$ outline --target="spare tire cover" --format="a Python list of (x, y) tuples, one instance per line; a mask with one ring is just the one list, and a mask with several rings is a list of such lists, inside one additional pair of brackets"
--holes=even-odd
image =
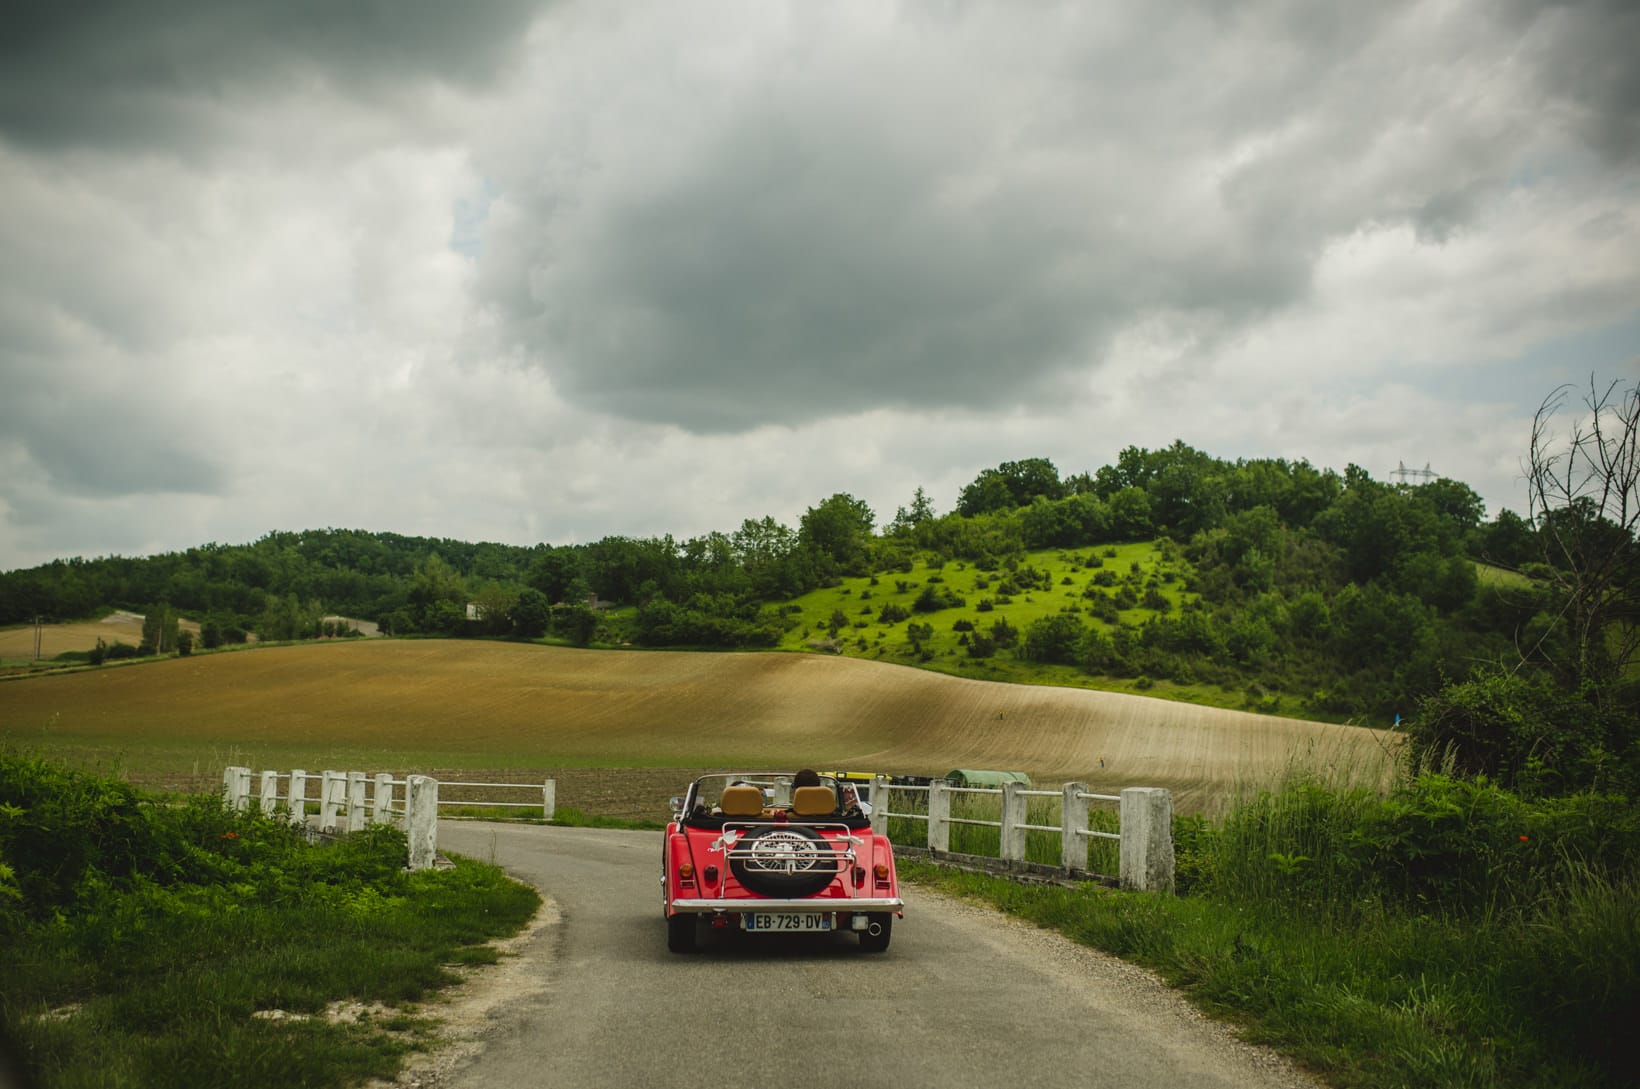
[(731, 859), (730, 866), (734, 875), (745, 888), (765, 896), (790, 898), (810, 896), (824, 889), (838, 873), (838, 856), (820, 834), (802, 825), (789, 824), (759, 827), (748, 832), (736, 845), (735, 852), (748, 857)]

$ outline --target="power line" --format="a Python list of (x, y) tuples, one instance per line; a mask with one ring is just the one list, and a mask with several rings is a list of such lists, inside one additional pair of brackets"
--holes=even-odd
[(1433, 472), (1428, 461), (1422, 470), (1410, 469), (1405, 466), (1404, 461), (1399, 461), (1397, 470), (1389, 474), (1397, 479), (1403, 485), (1415, 482), (1419, 484), (1426, 483), (1436, 478), (1438, 474)]

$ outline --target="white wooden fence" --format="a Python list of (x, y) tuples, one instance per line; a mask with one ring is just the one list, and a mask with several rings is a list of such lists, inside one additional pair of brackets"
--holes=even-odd
[[(327, 834), (361, 830), (370, 824), (390, 823), (406, 831), (409, 838), (409, 869), (431, 868), (437, 855), (437, 823), (440, 807), (459, 806), (540, 809), (544, 820), (555, 816), (556, 782), (550, 779), (541, 784), (509, 783), (445, 782), (447, 787), (540, 791), (541, 800), (524, 802), (439, 798), (440, 781), (427, 776), (409, 775), (399, 780), (384, 772), (372, 776), (358, 771), (310, 773), (300, 768), (287, 773), (268, 770), (257, 773), (246, 767), (226, 767), (224, 774), (224, 797), (226, 805), (237, 810), (249, 809), (253, 799), (263, 813), (272, 817), (282, 810), (290, 822)], [(316, 819), (309, 819), (308, 806), (316, 801), (318, 808)], [(310, 796), (309, 783), (316, 782), (317, 796)]]
[[(1129, 787), (1115, 795), (1094, 793), (1082, 782), (1065, 783), (1061, 790), (1034, 790), (1019, 782), (1006, 782), (999, 788), (962, 787), (937, 779), (924, 786), (892, 784), (886, 776), (876, 776), (870, 791), (872, 831), (886, 836), (890, 817), (927, 822), (927, 849), (931, 855), (985, 862), (977, 856), (959, 856), (950, 851), (950, 832), (953, 825), (981, 825), (1000, 829), (1000, 858), (995, 860), (1013, 869), (1026, 868), (1026, 833), (1035, 830), (1061, 835), (1060, 870), (1072, 876), (1095, 876), (1087, 873), (1088, 841), (1096, 837), (1119, 841), (1119, 882), (1123, 888), (1138, 890), (1171, 890), (1174, 886), (1171, 792), (1163, 788)], [(952, 815), (952, 800), (961, 795), (1000, 797), (1000, 819), (992, 820)], [(1060, 825), (1028, 824), (1029, 798), (1060, 798)], [(1089, 829), (1090, 802), (1119, 804), (1119, 833)], [(927, 795), (926, 812), (899, 812), (891, 809), (891, 793)]]

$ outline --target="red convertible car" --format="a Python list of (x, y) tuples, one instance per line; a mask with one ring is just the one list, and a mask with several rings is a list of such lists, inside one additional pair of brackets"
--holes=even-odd
[(819, 785), (793, 786), (792, 774), (748, 773), (704, 776), (693, 783), (684, 797), (673, 800), (675, 813), (664, 834), (662, 886), (669, 947), (673, 952), (693, 952), (709, 930), (736, 930), (753, 934), (853, 932), (865, 952), (887, 950), (895, 916), (904, 917), (890, 842), (872, 832), (870, 822), (835, 779), (821, 776)]

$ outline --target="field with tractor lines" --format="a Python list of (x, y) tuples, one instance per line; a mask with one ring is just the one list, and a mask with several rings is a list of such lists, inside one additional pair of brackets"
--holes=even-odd
[(1298, 766), (1374, 780), (1386, 773), (1394, 734), (1102, 692), (970, 680), (881, 663), (818, 655), (610, 651), (471, 641), (399, 640), (339, 642), (253, 649), (0, 682), (0, 738), (46, 755), (123, 771), (136, 777), (213, 776), (228, 763), (277, 768), (462, 769), (777, 767), (806, 765), (927, 774), (963, 767), (1022, 769), (1042, 783), (1081, 779), (1098, 786), (1157, 785), (1173, 788), (1182, 808), (1210, 808), (1230, 790), (1273, 780)]

